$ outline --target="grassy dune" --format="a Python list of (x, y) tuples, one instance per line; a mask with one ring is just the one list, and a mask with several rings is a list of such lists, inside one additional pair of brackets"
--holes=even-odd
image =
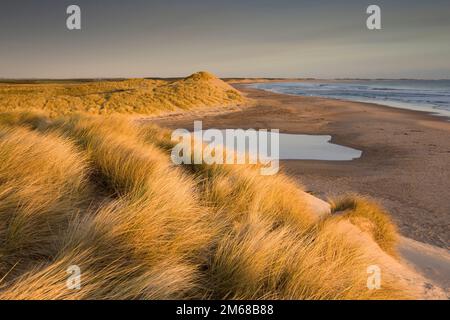
[(71, 82), (13, 84), (0, 84), (0, 112), (29, 110), (42, 111), (52, 116), (65, 115), (76, 113), (99, 114), (103, 115), (119, 113), (124, 114), (156, 114), (170, 111), (187, 110), (198, 108), (220, 106), (224, 107), (242, 104), (245, 100), (240, 93), (224, 82), (206, 72), (200, 72), (180, 80), (172, 81), (141, 79), (133, 79), (117, 81)]
[[(239, 92), (209, 73), (201, 72), (184, 79), (170, 81), (139, 79), (116, 81), (10, 84), (0, 86), (0, 299), (330, 299), (396, 299), (417, 297), (404, 276), (409, 273), (396, 259), (397, 232), (387, 213), (371, 201), (357, 196), (351, 196), (333, 201), (331, 214), (320, 216), (315, 212), (301, 186), (284, 175), (261, 176), (257, 165), (172, 165), (170, 151), (174, 144), (170, 139), (170, 132), (156, 126), (135, 121), (135, 114), (151, 114), (217, 106), (228, 107), (246, 102)], [(382, 288), (374, 291), (367, 288), (367, 267), (377, 265), (382, 271)], [(74, 265), (81, 269), (81, 288), (72, 290), (67, 286), (68, 272)]]
[[(399, 275), (399, 266), (395, 259), (396, 232), (387, 215), (370, 201), (356, 197), (336, 201), (333, 214), (320, 218), (310, 208), (301, 187), (284, 175), (261, 176), (258, 169), (252, 166), (172, 165), (169, 157), (171, 144), (169, 132), (155, 126), (138, 124), (124, 116), (107, 117), (80, 115), (51, 118), (40, 114), (17, 112), (0, 115), (0, 299), (166, 299), (170, 298), (259, 299), (391, 299), (415, 297)], [(376, 264), (382, 269), (382, 288), (374, 291), (367, 288), (367, 268)], [(81, 267), (81, 289), (70, 289), (66, 286), (67, 270), (72, 264)], [(188, 83), (199, 83), (195, 76), (185, 80), (180, 88), (177, 83), (163, 86), (159, 89), (183, 93)]]

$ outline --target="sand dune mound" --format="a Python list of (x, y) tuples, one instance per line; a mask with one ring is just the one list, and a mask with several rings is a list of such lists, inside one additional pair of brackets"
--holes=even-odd
[(130, 114), (158, 114), (180, 110), (190, 110), (198, 108), (217, 107), (226, 107), (243, 104), (245, 100), (239, 92), (210, 73), (200, 72), (181, 80), (171, 81), (144, 79), (131, 79), (120, 81), (105, 81), (40, 83), (26, 84), (6, 84), (0, 85), (0, 112), (16, 110), (36, 110), (43, 111), (52, 116), (70, 114), (76, 112), (82, 112), (92, 114), (111, 114), (115, 113)]
[[(185, 78), (184, 81), (214, 81), (218, 80), (214, 75), (206, 71), (202, 71), (195, 73)], [(218, 82), (225, 83), (221, 81), (220, 81)]]
[(155, 88), (154, 93), (156, 97), (158, 97), (172, 106), (172, 107), (184, 109), (191, 109), (198, 107), (239, 105), (244, 102), (242, 95), (232, 87), (223, 81), (211, 74), (206, 72), (198, 72), (184, 79), (176, 81), (172, 83)]
[(209, 94), (214, 94), (220, 96), (225, 94), (229, 98), (236, 98), (241, 95), (237, 90), (227, 83), (218, 78), (212, 74), (204, 71), (200, 71), (202, 72), (195, 73), (188, 77), (182, 80), (173, 83), (173, 86), (178, 87), (183, 87), (195, 89), (196, 88), (202, 88), (203, 90), (210, 91)]

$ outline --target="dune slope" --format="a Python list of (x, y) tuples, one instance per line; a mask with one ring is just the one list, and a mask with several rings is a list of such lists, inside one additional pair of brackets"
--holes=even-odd
[(171, 111), (186, 110), (209, 107), (224, 107), (239, 105), (245, 102), (243, 96), (229, 85), (207, 72), (198, 72), (184, 79), (172, 81), (141, 79), (133, 79), (118, 81), (100, 81), (88, 82), (21, 84), (0, 84), (0, 112), (29, 110), (42, 111), (52, 116), (71, 114), (75, 112), (82, 112), (92, 114), (112, 114), (116, 113), (127, 114), (158, 114)]
[[(0, 217), (2, 221), (0, 232), (0, 299), (160, 299), (177, 298), (252, 299), (388, 299), (414, 298), (420, 296), (420, 292), (411, 288), (403, 275), (412, 274), (395, 259), (395, 229), (385, 213), (363, 199), (354, 199), (358, 206), (340, 207), (346, 210), (343, 214), (316, 214), (301, 187), (284, 175), (262, 176), (254, 166), (232, 165), (220, 166), (208, 165), (174, 166), (169, 157), (171, 142), (167, 131), (152, 125), (142, 125), (123, 117), (75, 116), (51, 119), (36, 114), (15, 114), (5, 118), (0, 135), (0, 155), (3, 160), (0, 183)], [(380, 289), (368, 289), (367, 284), (367, 267), (377, 265), (382, 271), (382, 285)], [(68, 270), (76, 265), (81, 271), (81, 285), (78, 290), (67, 286)], [(27, 161), (36, 165), (23, 170), (21, 158), (32, 155)]]

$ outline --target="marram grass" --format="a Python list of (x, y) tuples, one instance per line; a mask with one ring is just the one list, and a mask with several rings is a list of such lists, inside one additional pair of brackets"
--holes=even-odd
[[(51, 119), (39, 114), (17, 112), (0, 115), (0, 299), (392, 299), (413, 298), (393, 267), (396, 231), (386, 213), (362, 198), (353, 198), (338, 202), (335, 206), (337, 213), (322, 217), (316, 216), (307, 205), (301, 186), (282, 174), (275, 176), (260, 176), (256, 167), (240, 165), (216, 166), (174, 166), (170, 160), (170, 140), (167, 132), (152, 125), (143, 125), (124, 116), (107, 117), (75, 115)], [(382, 288), (374, 291), (367, 288), (367, 269), (368, 265), (379, 265), (383, 272)], [(68, 289), (67, 284), (67, 269), (75, 264), (81, 271), (81, 285), (79, 289)]]
[(246, 100), (240, 93), (229, 85), (207, 72), (198, 72), (186, 78), (175, 81), (170, 81), (143, 79), (134, 79), (111, 81), (102, 81), (84, 82), (74, 81), (69, 83), (65, 82), (26, 84), (0, 84), (0, 112), (21, 111), (43, 111), (52, 116), (66, 115), (74, 113), (84, 113), (97, 115), (120, 114), (136, 114), (145, 115), (188, 110), (209, 107), (229, 107), (243, 104)]

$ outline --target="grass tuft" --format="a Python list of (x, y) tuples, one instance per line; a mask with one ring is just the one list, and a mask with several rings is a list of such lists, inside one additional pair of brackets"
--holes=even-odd
[(363, 231), (371, 235), (381, 248), (392, 255), (396, 255), (396, 246), (398, 239), (397, 229), (395, 225), (387, 212), (382, 209), (375, 201), (358, 195), (349, 195), (332, 201), (332, 212), (336, 214), (340, 214), (343, 218), (347, 219), (352, 223), (357, 226)]

